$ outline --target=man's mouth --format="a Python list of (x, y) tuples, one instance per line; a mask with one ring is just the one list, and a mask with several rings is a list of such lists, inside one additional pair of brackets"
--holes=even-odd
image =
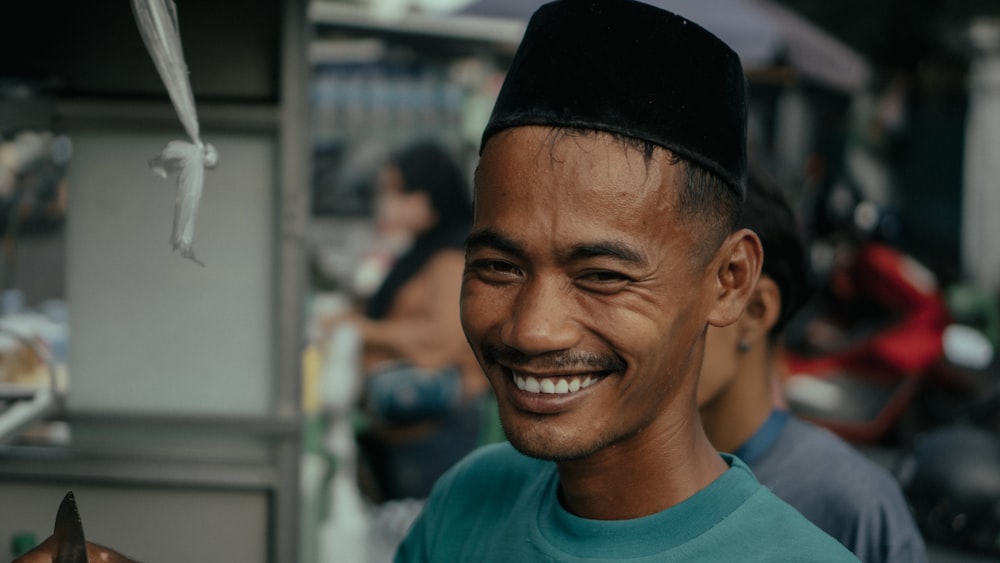
[(591, 375), (566, 376), (558, 377), (545, 377), (537, 378), (533, 376), (520, 374), (512, 371), (512, 377), (517, 389), (530, 393), (551, 394), (567, 394), (576, 392), (586, 388), (597, 382), (602, 377)]

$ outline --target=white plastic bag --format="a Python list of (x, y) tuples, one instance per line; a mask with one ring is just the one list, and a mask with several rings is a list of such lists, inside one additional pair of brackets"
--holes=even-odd
[(178, 174), (177, 195), (175, 203), (175, 214), (171, 242), (172, 247), (183, 256), (203, 265), (194, 255), (193, 244), (195, 221), (202, 194), (205, 168), (214, 168), (218, 161), (218, 154), (213, 146), (202, 142), (196, 110), (182, 49), (176, 7), (172, 0), (132, 0), (133, 11), (143, 40), (166, 87), (170, 98), (191, 141), (174, 140), (168, 143), (162, 152), (149, 160), (149, 165), (156, 174), (164, 178), (173, 172)]

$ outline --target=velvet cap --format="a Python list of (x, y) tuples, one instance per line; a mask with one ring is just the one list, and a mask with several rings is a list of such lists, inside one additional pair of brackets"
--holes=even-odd
[(492, 136), (505, 129), (525, 125), (540, 125), (598, 130), (631, 137), (659, 145), (712, 171), (741, 196), (745, 196), (746, 157), (747, 87), (739, 57), (730, 47), (705, 29), (671, 12), (633, 0), (558, 0), (541, 6), (532, 16), (506, 76), (482, 138), (480, 153)]

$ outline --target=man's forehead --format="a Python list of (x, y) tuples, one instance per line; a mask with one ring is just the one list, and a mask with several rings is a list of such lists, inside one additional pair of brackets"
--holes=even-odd
[(598, 131), (582, 132), (531, 126), (514, 128), (498, 134), (488, 142), (475, 172), (474, 183), (477, 190), (516, 187), (525, 182), (535, 182), (534, 188), (539, 190), (559, 188), (565, 191), (609, 191), (626, 198), (657, 192), (672, 195), (686, 172), (671, 152), (659, 147), (649, 148)]
[(630, 157), (638, 156), (647, 164), (661, 159), (670, 162), (676, 161), (676, 156), (674, 152), (662, 146), (625, 136), (594, 129), (559, 127), (539, 125), (525, 125), (506, 129), (495, 134), (483, 147), (481, 156), (485, 157), (499, 146), (511, 143), (515, 148), (529, 150), (533, 154), (551, 159), (566, 151), (578, 152), (585, 154), (596, 154), (605, 149), (609, 154), (620, 154)]

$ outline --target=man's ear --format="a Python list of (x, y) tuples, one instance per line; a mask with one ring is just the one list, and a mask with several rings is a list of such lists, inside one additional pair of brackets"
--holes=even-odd
[(738, 322), (744, 339), (748, 342), (754, 342), (762, 339), (766, 339), (780, 316), (781, 310), (781, 298), (780, 291), (776, 283), (769, 276), (761, 275), (755, 289), (746, 305), (744, 313)]
[(763, 250), (759, 239), (755, 233), (748, 229), (742, 229), (728, 236), (720, 247), (715, 260), (715, 273), (712, 283), (716, 286), (715, 300), (708, 316), (709, 324), (720, 327), (731, 324), (740, 318), (758, 283), (763, 259)]

